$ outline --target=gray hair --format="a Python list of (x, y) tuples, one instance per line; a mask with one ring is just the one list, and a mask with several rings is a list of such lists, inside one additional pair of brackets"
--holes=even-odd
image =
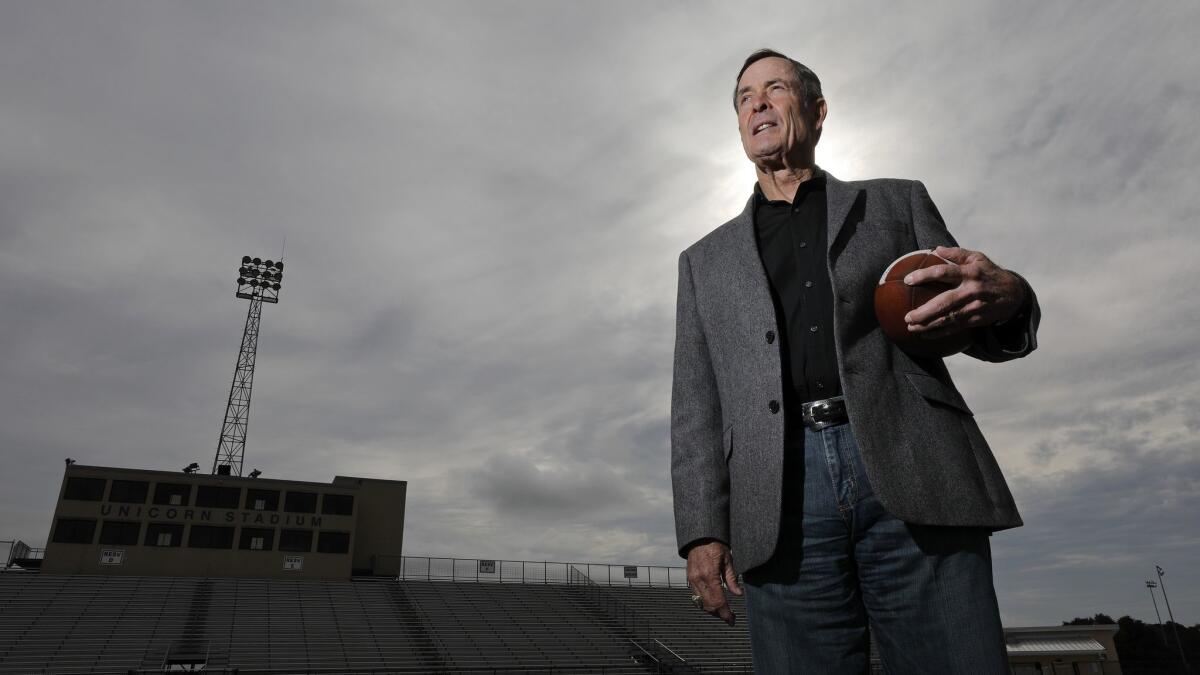
[(819, 79), (813, 71), (803, 64), (777, 51), (765, 47), (754, 52), (747, 57), (737, 75), (733, 97), (734, 110), (738, 109), (737, 100), (737, 84), (744, 73), (752, 64), (766, 58), (781, 58), (786, 60), (791, 64), (795, 78), (795, 82), (803, 87), (803, 94), (802, 101), (806, 107), (817, 99), (822, 97), (821, 84)]

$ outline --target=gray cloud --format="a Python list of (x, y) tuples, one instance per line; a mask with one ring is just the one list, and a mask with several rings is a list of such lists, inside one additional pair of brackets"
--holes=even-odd
[(1045, 311), (1040, 353), (1000, 367), (951, 358), (951, 367), (1012, 482), (1028, 526), (993, 538), (1005, 622), (1046, 623), (1099, 611), (1147, 616), (1139, 585), (1150, 557), (1169, 568), (1176, 618), (1195, 623), (1200, 610), (1189, 561), (1200, 558), (1194, 523), (1200, 398), (1195, 362), (1200, 313), (1188, 277), (1200, 250), (1193, 174), (1200, 151), (1192, 120), (1199, 99), (1196, 8), (1062, 2), (1014, 11), (1008, 4), (880, 7), (852, 2), (780, 14), (763, 26), (743, 4), (493, 2), (408, 4), (44, 2), (0, 7), (0, 258), (0, 446), (6, 465), (0, 535), (44, 542), (65, 456), (87, 463), (170, 469), (213, 455), (245, 310), (229, 286), (241, 254), (276, 257), (286, 236), (288, 268), (280, 305), (265, 310), (246, 461), (271, 475), (315, 480), (356, 473), (411, 481), (405, 546), (411, 554), (675, 564), (667, 443), (676, 254), (742, 207), (753, 176), (739, 150), (727, 98), (742, 55), (764, 44), (793, 53), (821, 74), (831, 111), (818, 159), (840, 178), (898, 175), (924, 180), (959, 240), (1028, 276)]

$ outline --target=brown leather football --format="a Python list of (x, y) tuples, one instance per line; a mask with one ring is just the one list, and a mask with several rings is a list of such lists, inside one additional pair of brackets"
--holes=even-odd
[(907, 274), (916, 270), (944, 264), (956, 264), (935, 254), (930, 250), (919, 250), (904, 255), (894, 261), (885, 269), (875, 290), (875, 307), (877, 318), (885, 335), (905, 352), (918, 357), (941, 358), (960, 352), (971, 344), (971, 333), (967, 328), (953, 334), (937, 338), (930, 338), (908, 331), (904, 318), (908, 312), (920, 306), (942, 292), (952, 289), (954, 285), (937, 282), (930, 282), (914, 286), (907, 286), (903, 280)]

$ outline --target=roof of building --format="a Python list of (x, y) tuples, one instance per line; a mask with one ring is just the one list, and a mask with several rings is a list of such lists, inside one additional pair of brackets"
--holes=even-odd
[(185, 473), (181, 471), (176, 471), (70, 464), (67, 473), (94, 473), (109, 476), (130, 474), (149, 478), (173, 478), (186, 480), (238, 481), (251, 482), (258, 484), (307, 485), (325, 487), (338, 486), (336, 487), (351, 486), (364, 482), (406, 484), (407, 481), (400, 480), (346, 476), (337, 476), (330, 482), (316, 482), (265, 477), (233, 476), (212, 474), (199, 472), (193, 473)]
[(1057, 638), (1044, 637), (1034, 638), (1009, 639), (1006, 646), (1009, 654), (1036, 655), (1060, 655), (1101, 654), (1106, 651), (1105, 647), (1093, 638), (1083, 636), (1073, 637), (1066, 636)]

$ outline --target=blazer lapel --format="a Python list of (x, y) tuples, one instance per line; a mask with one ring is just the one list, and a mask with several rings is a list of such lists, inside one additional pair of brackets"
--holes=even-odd
[(852, 207), (859, 196), (860, 191), (841, 181), (826, 172), (827, 217), (828, 221), (827, 252), (832, 249), (844, 225)]
[(774, 317), (774, 304), (771, 298), (769, 282), (759, 252), (754, 223), (754, 208), (755, 200), (753, 194), (742, 213), (735, 218), (732, 223), (733, 237), (733, 253), (749, 284), (749, 295), (743, 299), (752, 305), (757, 314)]

